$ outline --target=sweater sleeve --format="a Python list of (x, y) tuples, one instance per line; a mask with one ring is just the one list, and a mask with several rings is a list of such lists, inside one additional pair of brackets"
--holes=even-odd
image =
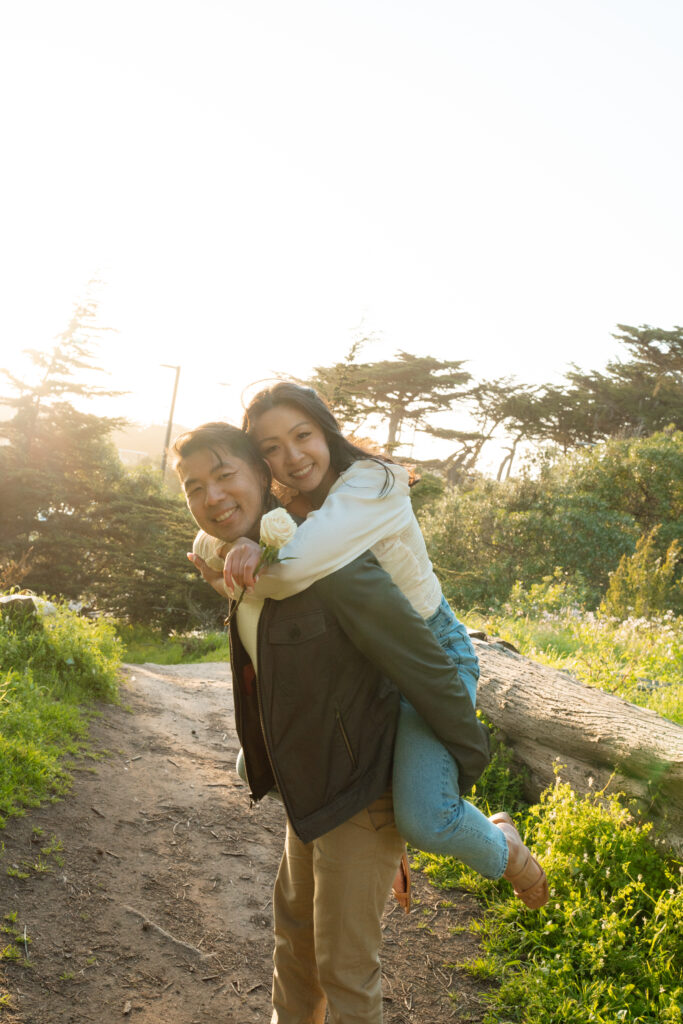
[(366, 552), (347, 566), (315, 583), (315, 590), (325, 606), (332, 612), (352, 643), (385, 675), (391, 680), (421, 716), (459, 764), (461, 793), (468, 792), (490, 760), (488, 732), (478, 719), (471, 700), (454, 664), (441, 647), (424, 621), (371, 554)]
[[(371, 460), (360, 460), (343, 472), (320, 509), (311, 513), (299, 527), (293, 540), (281, 549), (280, 556), (288, 560), (269, 567), (259, 578), (254, 593), (261, 598), (283, 599), (302, 591), (320, 579), (348, 564), (383, 538), (402, 531), (410, 522), (413, 514), (410, 502), (407, 471), (399, 465), (378, 463)], [(388, 481), (385, 472), (385, 464), (390, 475)]]

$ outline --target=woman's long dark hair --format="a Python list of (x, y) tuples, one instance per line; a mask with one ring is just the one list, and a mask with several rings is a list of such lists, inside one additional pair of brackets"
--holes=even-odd
[(292, 406), (300, 410), (322, 430), (329, 449), (332, 469), (338, 474), (344, 471), (356, 461), (363, 459), (370, 459), (379, 463), (384, 467), (386, 479), (379, 495), (384, 495), (393, 486), (394, 478), (388, 466), (393, 460), (385, 456), (379, 455), (353, 443), (344, 436), (335, 417), (324, 401), (312, 388), (306, 387), (287, 381), (281, 381), (276, 384), (257, 393), (250, 402), (245, 412), (242, 427), (247, 437), (251, 433), (257, 420), (265, 413), (279, 406)]

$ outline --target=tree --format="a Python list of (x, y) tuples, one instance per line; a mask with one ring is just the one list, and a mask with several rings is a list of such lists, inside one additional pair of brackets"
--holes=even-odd
[[(15, 409), (14, 417), (0, 425), (0, 436), (7, 442), (0, 447), (0, 465), (6, 497), (0, 510), (0, 542), (7, 557), (20, 561), (31, 547), (31, 569), (25, 581), (27, 586), (34, 586), (37, 577), (46, 582), (40, 567), (54, 564), (55, 552), (48, 552), (50, 534), (59, 534), (65, 547), (71, 547), (69, 538), (77, 534), (78, 512), (100, 498), (121, 478), (122, 470), (115, 449), (109, 438), (111, 431), (123, 424), (122, 420), (95, 416), (77, 411), (66, 398), (91, 398), (115, 393), (87, 383), (82, 375), (99, 372), (92, 362), (92, 335), (100, 329), (95, 326), (95, 303), (88, 300), (75, 308), (72, 320), (48, 353), (33, 351), (28, 352), (38, 373), (33, 382), (22, 381), (3, 370), (14, 393), (2, 398), (3, 404)], [(71, 572), (71, 588), (77, 587), (80, 561), (75, 558)]]
[(546, 385), (529, 401), (511, 405), (508, 426), (526, 439), (551, 441), (564, 453), (572, 449), (617, 436), (647, 436), (670, 426), (683, 427), (683, 327), (670, 331), (644, 326), (640, 328), (618, 325), (621, 333), (612, 336), (624, 342), (633, 357), (629, 360), (611, 360), (603, 371), (582, 371), (576, 366), (565, 375), (565, 385)]
[(580, 399), (587, 405), (593, 420), (595, 436), (604, 438), (619, 433), (640, 436), (653, 433), (670, 425), (683, 428), (683, 328), (677, 327), (669, 331), (645, 325), (639, 328), (618, 324), (620, 333), (612, 335), (623, 342), (633, 357), (627, 361), (609, 361), (604, 373), (584, 373), (575, 368), (566, 377), (572, 386), (570, 393), (577, 403)]
[(528, 424), (519, 411), (531, 401), (538, 388), (521, 384), (511, 377), (504, 377), (480, 382), (470, 388), (463, 402), (463, 408), (469, 417), (475, 429), (469, 431), (425, 426), (424, 431), (434, 438), (458, 441), (458, 447), (444, 459), (421, 462), (421, 466), (440, 470), (449, 482), (456, 484), (474, 472), (485, 444), (491, 441), (502, 426), (506, 426), (511, 435), (511, 444), (498, 472), (498, 479), (509, 475), (519, 441), (528, 434)]
[(221, 624), (225, 603), (188, 565), (185, 553), (191, 546), (194, 528), (182, 498), (165, 490), (158, 469), (126, 472), (109, 435), (126, 424), (122, 420), (91, 415), (77, 410), (68, 399), (85, 399), (114, 394), (90, 383), (91, 376), (101, 371), (92, 363), (93, 335), (97, 333), (94, 302), (77, 306), (70, 324), (48, 353), (30, 353), (39, 374), (29, 383), (6, 373), (14, 393), (3, 400), (16, 411), (14, 417), (0, 426), (0, 434), (8, 442), (0, 446), (0, 470), (5, 498), (0, 506), (0, 542), (3, 553), (2, 578), (39, 592), (87, 602), (124, 620), (178, 629)]
[(86, 577), (82, 585), (82, 596), (123, 621), (146, 624), (166, 629), (220, 628), (226, 612), (226, 601), (207, 585), (187, 560), (186, 552), (190, 550), (196, 529), (182, 497), (166, 488), (158, 470), (150, 467), (140, 467), (124, 474), (115, 488), (88, 511), (81, 524), (88, 531), (90, 542), (85, 546)]
[(401, 351), (395, 359), (371, 363), (358, 363), (354, 361), (358, 350), (353, 348), (346, 360), (329, 367), (316, 367), (312, 378), (306, 382), (317, 390), (328, 402), (345, 429), (357, 431), (368, 416), (378, 414), (387, 424), (385, 450), (390, 453), (400, 446), (401, 429), (406, 422), (413, 422), (418, 429), (422, 428), (427, 416), (449, 409), (454, 401), (464, 397), (471, 375), (462, 369), (464, 361), (440, 361), (430, 356), (417, 356)]

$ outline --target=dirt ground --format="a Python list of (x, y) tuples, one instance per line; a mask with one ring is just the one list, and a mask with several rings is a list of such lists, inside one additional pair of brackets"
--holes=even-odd
[[(69, 796), (10, 821), (0, 837), (5, 847), (0, 862), (0, 921), (27, 941), (13, 944), (29, 963), (0, 960), (0, 993), (9, 992), (9, 1000), (0, 1000), (0, 1021), (7, 1024), (104, 1024), (119, 1019), (145, 1024), (243, 1024), (269, 1021), (272, 938), (271, 891), (283, 844), (284, 818), (282, 806), (271, 798), (250, 809), (247, 790), (233, 770), (237, 752), (228, 664), (126, 666), (121, 706), (104, 706), (90, 728), (93, 748), (108, 751), (101, 760), (83, 762)], [(469, 895), (437, 891), (414, 871), (414, 907), (407, 917), (390, 898), (385, 914), (383, 951), (385, 1024), (457, 1024), (482, 1020), (484, 985), (453, 965), (476, 955), (476, 940), (466, 929), (477, 907)], [(0, 936), (0, 948), (13, 945), (9, 936)]]

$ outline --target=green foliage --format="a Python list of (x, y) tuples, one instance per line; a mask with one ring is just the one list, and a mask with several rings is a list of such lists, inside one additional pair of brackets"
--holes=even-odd
[(210, 628), (220, 625), (225, 614), (226, 601), (204, 582), (187, 560), (186, 552), (190, 550), (196, 529), (181, 496), (165, 490), (159, 473), (147, 467), (124, 475), (117, 487), (93, 512), (93, 533), (98, 542), (88, 550), (89, 580), (86, 592), (98, 606), (122, 621), (147, 624), (167, 631), (172, 629), (187, 630), (200, 626)]
[(451, 488), (421, 513), (421, 521), (434, 566), (448, 596), (459, 607), (485, 609), (506, 599), (516, 581), (522, 580), (526, 586), (540, 582), (559, 566), (581, 587), (588, 608), (598, 605), (623, 555), (631, 556), (639, 537), (659, 525), (653, 550), (663, 559), (673, 540), (683, 544), (683, 432), (667, 432), (643, 439), (613, 440), (541, 467), (539, 475), (505, 481), (477, 480), (468, 488)]
[(115, 700), (117, 696), (117, 675), (120, 662), (120, 647), (113, 624), (103, 619), (92, 620), (80, 617), (63, 604), (42, 603), (42, 613), (37, 616), (15, 616), (6, 611), (0, 613), (0, 661), (4, 669), (25, 676), (32, 674), (42, 687), (58, 697), (66, 696), (77, 701), (90, 699)]
[(637, 529), (638, 536), (649, 532), (656, 526), (661, 525), (657, 540), (659, 552), (663, 553), (674, 539), (683, 540), (683, 432), (679, 430), (666, 430), (644, 438), (614, 439), (576, 453), (566, 461), (564, 472), (560, 466), (555, 472), (566, 476), (566, 485), (581, 495), (591, 494), (606, 507), (629, 516)]
[(44, 618), (11, 615), (5, 610), (0, 616), (0, 663), (3, 667), (0, 679), (0, 826), (10, 814), (21, 813), (22, 806), (35, 806), (47, 797), (62, 794), (68, 788), (69, 778), (63, 756), (84, 750), (88, 726), (78, 705), (84, 701), (117, 699), (117, 672), (120, 661), (120, 647), (110, 623), (81, 619), (65, 607), (59, 606)]
[(169, 636), (161, 632), (142, 626), (119, 626), (118, 632), (123, 644), (123, 658), (125, 662), (137, 664), (149, 662), (159, 664), (197, 663), (229, 660), (229, 645), (227, 632), (220, 632), (180, 634), (174, 633)]
[(604, 371), (582, 371), (576, 367), (566, 374), (565, 381), (559, 385), (546, 384), (533, 388), (520, 387), (501, 397), (498, 403), (501, 419), (515, 443), (523, 439), (554, 443), (563, 453), (577, 447), (616, 437), (644, 437), (671, 426), (681, 429), (683, 425), (683, 328), (666, 331), (645, 326), (640, 328), (618, 325), (621, 333), (613, 336), (624, 342), (630, 356), (609, 362)]
[(571, 576), (560, 568), (556, 568), (552, 574), (544, 577), (541, 582), (532, 584), (527, 589), (519, 580), (515, 583), (505, 604), (503, 610), (510, 615), (537, 616), (549, 612), (573, 611), (584, 607), (587, 599), (586, 585), (582, 574), (578, 572)]
[(635, 551), (631, 557), (624, 555), (610, 579), (610, 583), (601, 607), (610, 615), (619, 618), (626, 618), (632, 615), (649, 618), (670, 610), (683, 614), (683, 582), (676, 578), (676, 570), (680, 557), (680, 544), (678, 540), (672, 540), (664, 558), (658, 556), (655, 544), (659, 525), (638, 540)]
[(502, 482), (480, 480), (469, 490), (449, 490), (441, 501), (423, 513), (420, 520), (434, 566), (446, 593), (459, 607), (484, 609), (505, 599), (516, 580), (539, 581), (561, 564), (571, 574), (582, 573), (588, 599), (595, 605), (607, 584), (609, 570), (617, 565), (621, 555), (632, 550), (637, 532), (629, 517), (611, 510), (589, 495), (579, 495), (544, 480), (527, 478)]
[(410, 497), (413, 511), (417, 513), (435, 504), (445, 491), (445, 484), (442, 478), (428, 471), (417, 470), (417, 482), (410, 488)]
[(500, 1021), (541, 1024), (617, 1024), (673, 1024), (681, 1021), (683, 942), (683, 888), (678, 864), (663, 858), (648, 839), (649, 826), (634, 822), (617, 798), (579, 797), (560, 780), (542, 794), (540, 803), (530, 809), (519, 827), (527, 843), (535, 849), (548, 875), (551, 901), (539, 911), (529, 912), (503, 882), (488, 882), (447, 859), (421, 855), (420, 862), (438, 885), (471, 887), (489, 906), (482, 921), (473, 927), (480, 933), (484, 954), (469, 966), (475, 975), (499, 978), (501, 985), (491, 996), (485, 1024), (496, 1024)]
[(584, 432), (585, 439), (592, 440), (623, 434), (640, 435), (651, 434), (671, 424), (683, 429), (683, 328), (677, 327), (670, 331), (644, 326), (639, 328), (619, 324), (620, 333), (613, 336), (624, 342), (632, 358), (610, 361), (603, 372), (582, 372), (576, 368), (567, 375), (568, 388), (564, 389), (569, 403), (585, 423), (590, 423), (590, 433)]

